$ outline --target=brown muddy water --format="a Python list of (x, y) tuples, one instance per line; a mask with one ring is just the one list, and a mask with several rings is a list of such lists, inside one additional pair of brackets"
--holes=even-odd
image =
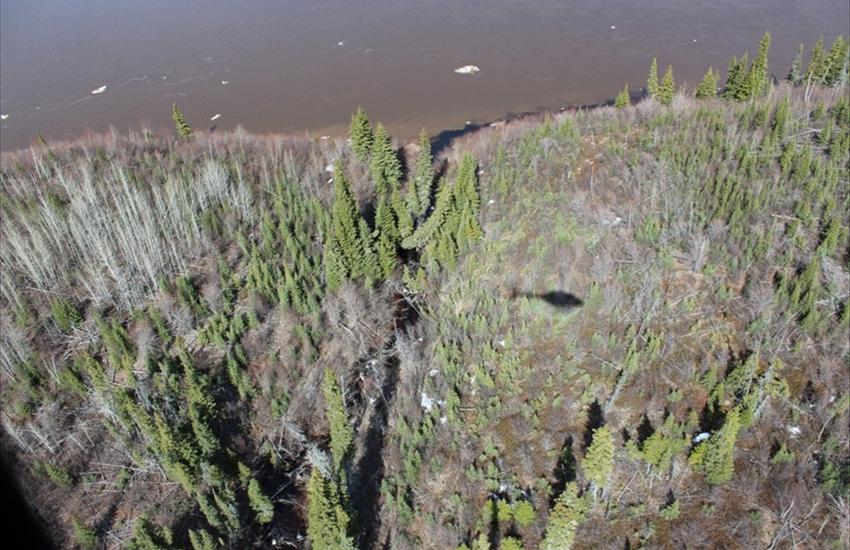
[[(172, 128), (171, 107), (175, 101), (196, 131), (242, 127), (251, 132), (321, 136), (345, 133), (351, 114), (362, 105), (373, 122), (381, 121), (396, 138), (410, 139), (424, 127), (431, 135), (530, 112), (609, 102), (627, 82), (634, 96), (643, 88), (653, 56), (658, 58), (660, 74), (672, 63), (677, 83), (693, 90), (710, 65), (725, 74), (731, 56), (749, 50), (752, 59), (763, 32), (771, 31), (770, 71), (783, 79), (801, 42), (808, 52), (822, 33), (828, 46), (838, 34), (850, 35), (850, 4), (845, 0), (286, 0), (225, 1), (221, 0), (4, 0), (0, 8), (0, 146), (4, 151), (29, 145), (39, 131), (48, 139), (66, 138), (90, 132)], [(477, 75), (456, 74), (456, 67), (478, 65)]]

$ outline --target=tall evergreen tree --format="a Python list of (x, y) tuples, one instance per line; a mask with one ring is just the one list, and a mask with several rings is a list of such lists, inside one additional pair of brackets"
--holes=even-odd
[(331, 452), (334, 463), (334, 473), (344, 479), (344, 471), (353, 449), (353, 430), (349, 421), (345, 404), (340, 387), (336, 380), (333, 372), (328, 366), (325, 370), (322, 388), (326, 403), (326, 412), (330, 426)]
[(655, 98), (659, 90), (659, 86), (657, 66), (657, 58), (653, 58), (647, 83), (646, 92), (649, 97)]
[(314, 550), (355, 550), (354, 542), (350, 532), (352, 528), (352, 520), (344, 505), (342, 496), (338, 485), (324, 477), (318, 468), (314, 468), (307, 485), (308, 503), (308, 517), (307, 534)]
[(427, 134), (423, 128), (419, 140), (420, 148), (417, 160), (416, 171), (406, 198), (407, 208), (412, 216), (416, 218), (421, 218), (426, 212), (430, 203), (430, 195), (434, 177), (431, 143)]
[(184, 116), (175, 103), (174, 102), (173, 107), (172, 117), (174, 121), (178, 135), (182, 139), (187, 140), (193, 138), (193, 131), (186, 121)]
[(373, 249), (369, 229), (359, 212), (352, 190), (345, 176), (341, 163), (336, 162), (334, 174), (334, 198), (331, 208), (331, 231), (326, 245), (325, 256), (326, 279), (331, 290), (345, 278), (353, 279), (372, 274)]
[(669, 65), (662, 79), (661, 84), (658, 90), (658, 100), (662, 105), (669, 106), (672, 102), (675, 92), (675, 84), (672, 65)]
[(588, 448), (582, 463), (582, 467), (587, 478), (590, 482), (595, 497), (597, 489), (606, 490), (610, 483), (610, 479), (613, 472), (615, 449), (612, 434), (606, 424), (593, 430), (592, 443)]
[(585, 504), (578, 494), (578, 488), (575, 482), (569, 482), (562, 493), (557, 498), (554, 505), (549, 514), (545, 537), (540, 546), (541, 550), (570, 550), (573, 546), (578, 528), (584, 522)]
[(371, 153), (374, 139), (374, 131), (365, 111), (362, 107), (359, 107), (352, 117), (349, 127), (349, 136), (352, 150), (360, 161), (365, 161), (369, 154)]
[(724, 91), (722, 97), (726, 99), (736, 99), (738, 98), (746, 76), (748, 61), (748, 54), (746, 51), (739, 61), (734, 54), (730, 62), (727, 74), (727, 79)]
[(822, 34), (819, 39), (811, 51), (811, 55), (809, 63), (803, 77), (803, 80), (806, 85), (819, 85), (824, 73), (823, 67), (824, 63), (823, 54), (823, 46), (824, 38)]
[(716, 97), (717, 90), (717, 86), (719, 79), (719, 74), (715, 72), (712, 67), (710, 67), (697, 88), (695, 96), (698, 99), (707, 99)]
[(846, 86), (850, 80), (850, 42), (845, 41), (842, 36), (838, 36), (831, 46), (830, 50), (826, 56), (823, 81), (824, 85), (829, 86)]
[(768, 52), (771, 41), (770, 33), (766, 32), (760, 42), (758, 52), (751, 65), (744, 80), (743, 86), (739, 92), (737, 99), (742, 100), (747, 100), (752, 98), (764, 96), (768, 91), (770, 83), (768, 79)]
[(371, 169), (378, 197), (384, 197), (393, 189), (397, 187), (401, 179), (402, 173), (401, 164), (392, 145), (389, 137), (383, 125), (380, 122), (374, 135), (374, 141), (372, 146)]
[(803, 78), (802, 67), (802, 61), (804, 46), (801, 42), (798, 46), (797, 52), (787, 78), (790, 83), (794, 86), (799, 86), (802, 82)]

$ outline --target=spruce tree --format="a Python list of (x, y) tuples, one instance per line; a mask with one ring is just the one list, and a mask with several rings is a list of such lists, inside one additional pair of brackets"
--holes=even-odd
[(675, 84), (672, 65), (668, 67), (662, 79), (661, 84), (658, 90), (658, 100), (662, 105), (669, 106), (672, 102), (675, 92)]
[(650, 73), (647, 82), (646, 92), (649, 97), (655, 98), (659, 90), (658, 76), (657, 67), (657, 60), (658, 59), (654, 58), (650, 68)]
[(352, 520), (345, 508), (339, 486), (324, 477), (318, 468), (314, 468), (307, 485), (308, 505), (308, 517), (307, 534), (310, 539), (313, 550), (354, 550), (355, 548), (350, 532), (352, 528)]
[(256, 522), (262, 524), (268, 523), (273, 519), (274, 513), (274, 506), (272, 502), (263, 491), (256, 479), (252, 478), (249, 483), (248, 488), (249, 505), (256, 514)]
[(368, 156), (371, 152), (374, 139), (374, 132), (370, 122), (365, 111), (362, 107), (359, 107), (352, 117), (349, 127), (349, 136), (352, 150), (360, 161), (365, 161)]
[(325, 370), (322, 388), (326, 403), (326, 413), (330, 425), (331, 451), (334, 463), (334, 471), (336, 475), (344, 477), (344, 471), (353, 449), (353, 430), (350, 424), (341, 390), (332, 371), (328, 366)]
[(825, 86), (846, 86), (850, 80), (850, 42), (845, 41), (842, 36), (838, 36), (832, 45), (825, 59), (825, 64), (823, 82)]
[(361, 235), (365, 223), (360, 215), (353, 193), (344, 173), (341, 163), (337, 162), (335, 166), (334, 177), (334, 198), (331, 208), (331, 231), (326, 248), (326, 277), (329, 283), (347, 278), (354, 279), (366, 274), (365, 267), (367, 260), (364, 256), (364, 239), (370, 237), (366, 226), (367, 235)]
[(183, 115), (176, 104), (174, 102), (172, 117), (174, 121), (179, 138), (187, 140), (193, 138), (193, 131), (186, 121)]
[(797, 52), (787, 78), (790, 83), (794, 86), (799, 86), (802, 82), (803, 78), (802, 67), (802, 59), (804, 46), (801, 42), (798, 46)]
[(824, 38), (822, 34), (819, 39), (811, 51), (811, 55), (809, 63), (803, 77), (803, 79), (806, 85), (819, 85), (824, 73), (823, 67), (824, 63), (823, 54), (823, 46)]
[(562, 493), (557, 498), (554, 505), (549, 514), (545, 537), (540, 546), (541, 550), (570, 550), (574, 544), (577, 531), (584, 519), (584, 501), (578, 496), (578, 488), (575, 482), (569, 482)]
[(391, 190), (397, 187), (401, 179), (402, 173), (401, 164), (392, 145), (389, 137), (383, 125), (380, 122), (374, 135), (374, 141), (372, 146), (371, 169), (376, 188), (377, 194), (379, 198), (383, 197), (388, 194)]
[(719, 79), (719, 74), (713, 71), (713, 67), (710, 67), (697, 88), (695, 95), (696, 99), (707, 99), (716, 97), (717, 90), (717, 86)]
[(765, 95), (769, 89), (768, 70), (768, 52), (771, 41), (771, 36), (767, 31), (760, 42), (758, 52), (749, 69), (745, 78), (741, 92), (737, 98), (740, 100), (746, 100), (757, 97), (761, 97)]
[(626, 84), (625, 88), (619, 92), (615, 99), (614, 106), (616, 108), (624, 108), (630, 104), (630, 98), (628, 88), (628, 84)]
[(740, 95), (746, 74), (748, 62), (748, 54), (746, 51), (739, 61), (733, 54), (727, 73), (727, 80), (722, 97), (726, 99), (737, 99)]
[(604, 425), (593, 430), (592, 443), (588, 448), (582, 463), (582, 467), (587, 478), (591, 483), (595, 497), (597, 489), (604, 490), (608, 488), (613, 470), (615, 449), (612, 435), (609, 428)]
[(430, 204), (430, 196), (434, 175), (431, 146), (429, 137), (423, 128), (421, 133), (419, 142), (420, 148), (417, 160), (416, 171), (406, 198), (407, 208), (412, 216), (416, 218), (420, 218), (424, 216)]

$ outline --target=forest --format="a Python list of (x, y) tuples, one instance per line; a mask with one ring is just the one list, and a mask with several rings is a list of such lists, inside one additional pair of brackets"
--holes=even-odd
[(39, 134), (32, 147), (0, 156), (0, 450), (40, 528), (57, 548), (210, 550), (220, 548), (338, 549), (849, 548), (850, 532), (850, 49), (842, 37), (800, 51), (788, 74), (774, 79), (768, 69), (769, 33), (754, 56), (733, 57), (724, 80), (713, 67), (695, 90), (676, 86), (672, 66), (659, 78), (655, 59), (645, 89), (631, 95), (626, 87), (609, 105), (495, 122), (437, 148), (424, 130), (419, 142), (398, 144), (360, 108), (353, 114), (347, 139), (194, 132), (175, 104), (175, 132), (149, 129), (56, 142)]

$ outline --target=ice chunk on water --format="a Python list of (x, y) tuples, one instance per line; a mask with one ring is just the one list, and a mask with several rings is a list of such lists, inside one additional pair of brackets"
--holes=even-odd
[(212, 119), (209, 120), (213, 121), (217, 120), (222, 115), (218, 114), (217, 114), (210, 118)]
[(480, 72), (479, 66), (471, 65), (466, 65), (455, 69), (455, 72), (461, 74), (474, 74)]
[(91, 91), (92, 94), (100, 94), (104, 92), (105, 91), (107, 87), (106, 85), (103, 85)]

